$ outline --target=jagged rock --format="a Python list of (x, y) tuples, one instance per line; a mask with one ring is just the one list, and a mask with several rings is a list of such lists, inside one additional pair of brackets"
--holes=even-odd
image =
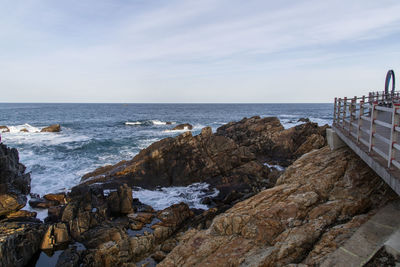
[(155, 253), (150, 256), (157, 262), (158, 262), (162, 261), (166, 256), (166, 253), (165, 253), (162, 251), (156, 251)]
[(16, 266), (19, 267), (25, 266), (29, 261), (33, 255), (39, 251), (42, 238), (46, 228), (38, 219), (29, 219), (31, 220), (13, 221), (2, 221), (0, 224), (0, 267)]
[(0, 144), (0, 217), (23, 208), (26, 204), (27, 199), (26, 196), (30, 191), (30, 174), (25, 172), (26, 167), (19, 162), (19, 158), (17, 149), (11, 149), (4, 145), (5, 144)]
[(52, 201), (42, 198), (33, 198), (29, 200), (29, 205), (34, 208), (45, 209), (55, 206), (58, 206), (60, 203), (57, 201)]
[(192, 130), (193, 128), (193, 126), (192, 125), (188, 123), (183, 123), (185, 124), (180, 124), (174, 127), (172, 130)]
[(55, 194), (47, 194), (43, 196), (43, 198), (49, 201), (54, 201), (58, 203), (58, 205), (62, 204), (66, 204), (68, 202), (67, 197), (65, 193), (57, 193)]
[(19, 131), (21, 132), (30, 132), (25, 128), (24, 128)]
[[(216, 134), (228, 137), (232, 139), (238, 144), (249, 148), (251, 152), (264, 162), (275, 162), (283, 166), (288, 166), (301, 155), (295, 153), (310, 136), (314, 134), (319, 135), (323, 135), (318, 124), (309, 122), (285, 130), (278, 118), (274, 117), (260, 118), (258, 115), (250, 118), (245, 118), (238, 122), (231, 122), (218, 128)], [(325, 140), (324, 143), (319, 142), (311, 148), (320, 148), (325, 145)], [(306, 153), (310, 151), (303, 147), (301, 152)]]
[(107, 181), (108, 186), (112, 183), (126, 183), (131, 186), (140, 186), (146, 188), (153, 188), (157, 186), (185, 186), (197, 182), (207, 182), (219, 189), (222, 196), (235, 189), (240, 190), (272, 186), (268, 182), (268, 169), (256, 160), (256, 156), (245, 147), (240, 147), (232, 140), (226, 137), (213, 135), (209, 127), (204, 129), (200, 135), (194, 136), (189, 132), (184, 133), (174, 138), (167, 138), (153, 144), (143, 150), (130, 161), (121, 162), (103, 172), (97, 170), (84, 176), (82, 180), (84, 184), (89, 184)]
[(81, 253), (77, 250), (76, 246), (73, 246), (63, 251), (59, 257), (56, 264), (56, 267), (79, 267), (80, 265), (80, 259)]
[(111, 213), (116, 214), (126, 214), (133, 213), (134, 209), (133, 208), (133, 204), (132, 189), (125, 184), (122, 186), (118, 187), (118, 190), (110, 193), (108, 197), (109, 206), (110, 206)]
[(10, 129), (6, 126), (0, 126), (0, 132), (10, 132)]
[(306, 154), (291, 165), (279, 179), (275, 187), (265, 190), (250, 198), (237, 204), (226, 212), (215, 217), (209, 229), (200, 231), (192, 229), (182, 237), (178, 246), (161, 262), (159, 266), (282, 266), (292, 263), (299, 263), (303, 261), (317, 265), (322, 260), (318, 256), (320, 252), (330, 251), (333, 242), (343, 242), (344, 238), (342, 234), (347, 231), (335, 230), (334, 225), (343, 225), (343, 228), (354, 228), (358, 221), (357, 216), (364, 214), (369, 217), (368, 212), (397, 197), (385, 183), (360, 159), (347, 147), (334, 151), (330, 151), (329, 146)]
[(63, 223), (58, 223), (49, 226), (43, 238), (41, 245), (41, 249), (44, 250), (51, 250), (62, 245), (67, 243), (71, 241), (71, 239), (68, 232), (67, 225)]
[(61, 127), (60, 124), (54, 124), (52, 125), (51, 125), (42, 129), (41, 128), (41, 132), (59, 132), (61, 131)]
[(7, 215), (7, 219), (17, 219), (32, 218), (36, 218), (37, 214), (36, 212), (32, 212), (24, 210), (18, 210), (18, 211), (11, 213)]

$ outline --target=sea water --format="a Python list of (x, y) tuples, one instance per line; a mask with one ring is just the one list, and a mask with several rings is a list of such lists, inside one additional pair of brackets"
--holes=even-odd
[[(0, 124), (8, 127), (10, 132), (2, 133), (2, 142), (11, 147), (18, 148), (20, 160), (31, 174), (31, 192), (42, 195), (55, 192), (66, 191), (79, 183), (82, 176), (98, 167), (130, 159), (136, 155), (140, 150), (165, 137), (173, 137), (184, 131), (171, 131), (173, 127), (181, 123), (191, 123), (194, 127), (192, 131), (194, 135), (199, 133), (204, 126), (211, 126), (214, 131), (220, 126), (231, 121), (237, 121), (243, 118), (258, 115), (262, 117), (277, 116), (286, 128), (299, 124), (298, 119), (305, 117), (321, 125), (332, 123), (333, 104), (28, 104), (0, 103)], [(185, 188), (181, 187), (163, 188), (153, 191), (135, 188), (134, 195), (146, 204), (152, 205), (156, 209), (160, 209), (181, 201), (187, 202), (191, 207), (204, 208), (200, 203), (201, 197), (214, 195), (216, 192), (204, 189), (209, 185), (202, 183)], [(57, 123), (61, 125), (62, 130), (58, 133), (40, 133), (41, 128)], [(24, 128), (29, 132), (20, 132)]]

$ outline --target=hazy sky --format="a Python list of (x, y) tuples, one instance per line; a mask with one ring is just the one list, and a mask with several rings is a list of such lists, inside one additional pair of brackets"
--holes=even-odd
[(370, 90), (382, 89), (387, 69), (393, 68), (400, 77), (400, 0), (303, 0), (247, 0), (200, 0), (170, 1), (136, 0), (50, 1), (30, 0), (23, 1), (0, 0), (0, 102), (331, 102), (335, 96), (350, 96), (366, 94)]

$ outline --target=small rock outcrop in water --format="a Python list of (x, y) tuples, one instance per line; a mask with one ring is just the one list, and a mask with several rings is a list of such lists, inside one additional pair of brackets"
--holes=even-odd
[(10, 132), (10, 129), (6, 126), (0, 126), (0, 133), (3, 132)]
[(60, 124), (53, 124), (55, 125), (51, 125), (42, 129), (41, 128), (41, 132), (59, 132), (61, 131), (61, 127)]
[(328, 146), (309, 153), (292, 164), (279, 179), (276, 186), (237, 204), (227, 211), (214, 219), (209, 229), (200, 231), (194, 229), (187, 232), (180, 240), (180, 244), (158, 266), (283, 266), (293, 263), (303, 263), (313, 266), (317, 266), (327, 254), (334, 251), (361, 224), (374, 212), (374, 208), (384, 204), (389, 200), (398, 197), (391, 190), (366, 164), (347, 148), (331, 152)]
[(174, 127), (172, 130), (192, 130), (193, 128), (193, 126), (192, 125), (188, 123), (183, 123), (185, 124), (180, 124)]
[(5, 144), (0, 144), (0, 217), (23, 208), (25, 205), (27, 200), (26, 196), (30, 191), (30, 174), (25, 172), (25, 166), (19, 163), (19, 157), (17, 149), (11, 149), (4, 145)]

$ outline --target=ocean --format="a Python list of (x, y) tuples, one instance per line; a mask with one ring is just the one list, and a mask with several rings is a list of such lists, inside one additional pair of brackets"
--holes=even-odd
[[(0, 126), (6, 126), (11, 130), (1, 134), (3, 143), (11, 147), (18, 148), (20, 160), (31, 174), (31, 192), (40, 195), (68, 190), (79, 183), (82, 176), (98, 167), (130, 159), (152, 143), (166, 137), (172, 137), (180, 134), (184, 131), (170, 131), (175, 125), (183, 123), (189, 123), (193, 125), (192, 134), (197, 135), (204, 126), (211, 126), (214, 131), (220, 126), (231, 121), (237, 121), (243, 118), (258, 115), (262, 117), (277, 116), (286, 129), (296, 125), (299, 118), (307, 118), (321, 125), (332, 123), (333, 104), (327, 104), (54, 104), (0, 103)], [(153, 191), (135, 188), (134, 197), (138, 197), (143, 203), (151, 205), (156, 209), (161, 209), (178, 202), (185, 201), (192, 207), (199, 208), (206, 208), (200, 201), (206, 194), (210, 194), (206, 184), (195, 184), (189, 187), (160, 188), (159, 190)], [(61, 133), (40, 133), (41, 128), (57, 123), (61, 125)], [(24, 127), (29, 132), (20, 132)], [(211, 195), (219, 193), (211, 191)]]

